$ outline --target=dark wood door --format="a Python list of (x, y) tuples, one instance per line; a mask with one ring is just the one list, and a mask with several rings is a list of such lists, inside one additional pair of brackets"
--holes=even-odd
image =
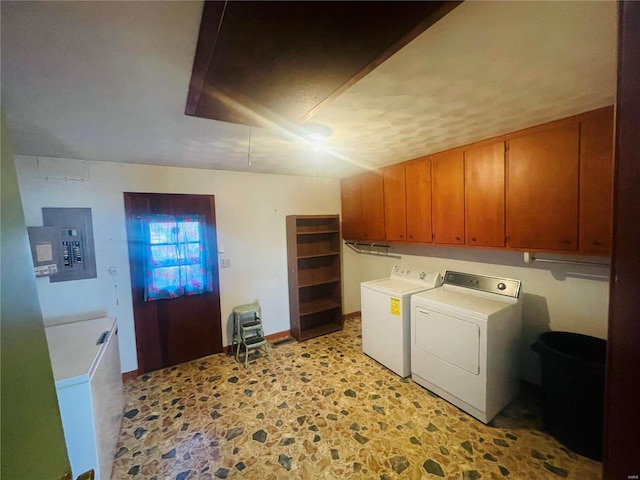
[[(222, 337), (217, 259), (217, 247), (214, 196), (208, 195), (197, 195), (134, 193), (124, 192), (127, 229), (138, 364), (138, 373), (147, 372), (215, 353), (222, 353)], [(145, 263), (146, 241), (141, 220), (142, 216), (150, 214), (185, 215), (203, 215), (206, 219), (205, 237), (212, 273), (213, 292), (145, 302)]]
[(405, 186), (405, 165), (401, 163), (383, 168), (384, 200), (384, 220), (386, 240), (393, 241), (406, 241), (406, 209)]
[(464, 163), (462, 150), (451, 150), (436, 154), (431, 157), (432, 167), (432, 194), (433, 224), (434, 244), (464, 244), (464, 235), (465, 229), (464, 220)]
[(465, 221), (466, 245), (501, 247), (505, 246), (505, 142), (497, 142), (472, 148), (464, 151), (465, 189)]
[(640, 54), (640, 2), (619, 2), (618, 84), (617, 88), (614, 190), (614, 201), (612, 257), (605, 404), (605, 420), (603, 458), (603, 480), (611, 480), (635, 478), (640, 474), (640, 385), (638, 381), (638, 369), (640, 365), (640, 349), (637, 342), (640, 337), (640, 299), (638, 283), (640, 276), (640, 223), (638, 219), (640, 165), (639, 157), (640, 147)]
[(407, 239), (411, 242), (432, 243), (431, 200), (431, 166), (429, 157), (425, 157), (405, 164), (406, 198), (406, 221)]
[(576, 251), (578, 246), (578, 198), (579, 176), (579, 127), (577, 122), (570, 122), (563, 126), (546, 127), (509, 140), (506, 207), (507, 215), (508, 246), (515, 248)]

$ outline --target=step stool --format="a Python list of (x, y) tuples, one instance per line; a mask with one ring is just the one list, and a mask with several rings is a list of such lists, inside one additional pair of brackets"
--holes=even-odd
[(270, 349), (267, 341), (264, 337), (263, 327), (261, 319), (261, 309), (259, 303), (255, 302), (233, 307), (234, 323), (234, 327), (233, 344), (236, 348), (235, 357), (238, 361), (241, 347), (244, 346), (245, 352), (244, 364), (247, 366), (249, 362), (249, 352), (262, 347), (270, 361)]

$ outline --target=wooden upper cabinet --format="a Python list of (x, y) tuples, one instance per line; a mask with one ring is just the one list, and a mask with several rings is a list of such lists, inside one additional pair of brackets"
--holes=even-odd
[(508, 246), (515, 248), (528, 248), (542, 250), (554, 250), (577, 251), (578, 242), (579, 122), (572, 121), (543, 128), (533, 129), (525, 134), (510, 139), (508, 143), (507, 187), (506, 199)]
[(350, 177), (341, 179), (340, 185), (341, 191), (342, 230), (342, 238), (350, 240), (356, 240), (361, 238), (362, 224), (361, 179), (361, 175), (357, 175)]
[(397, 164), (386, 167), (382, 169), (384, 193), (384, 216), (385, 236), (386, 240), (393, 241), (406, 241), (406, 210), (405, 187), (405, 164)]
[(431, 212), (431, 166), (429, 158), (427, 157), (421, 159), (405, 163), (406, 220), (406, 228), (407, 240), (411, 242), (431, 243), (433, 239), (432, 234), (431, 221), (432, 217)]
[(384, 215), (384, 206), (383, 177), (379, 171), (360, 173), (361, 189), (361, 209), (362, 213), (361, 232), (360, 238), (364, 240), (377, 241), (385, 240)]
[(568, 252), (598, 255), (609, 255), (612, 226), (613, 142), (613, 106), (520, 131), (490, 140), (401, 163), (341, 180), (343, 238), (352, 240), (409, 242)]
[(464, 244), (465, 221), (464, 192), (464, 170), (463, 149), (457, 149), (436, 154), (431, 156), (432, 168), (432, 213), (434, 244)]
[(611, 250), (612, 207), (613, 163), (613, 120), (614, 116), (613, 107), (608, 107), (586, 114), (580, 121), (580, 228), (579, 249), (581, 253), (598, 254), (609, 254)]
[(475, 147), (464, 150), (465, 204), (465, 222), (466, 244), (472, 246), (481, 246), (504, 247), (505, 240), (505, 143), (501, 141), (494, 143)]

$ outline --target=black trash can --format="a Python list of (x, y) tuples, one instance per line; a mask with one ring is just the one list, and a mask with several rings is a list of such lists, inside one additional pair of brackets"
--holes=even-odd
[(543, 399), (543, 421), (545, 430), (574, 452), (595, 460), (600, 460), (602, 453), (606, 340), (575, 333), (552, 331), (541, 334), (531, 348), (540, 355), (541, 364)]

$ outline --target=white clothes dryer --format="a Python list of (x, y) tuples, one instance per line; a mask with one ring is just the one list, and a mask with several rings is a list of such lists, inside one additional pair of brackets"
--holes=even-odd
[(361, 283), (361, 300), (362, 342), (363, 352), (403, 378), (409, 376), (411, 371), (410, 337), (411, 295), (437, 287), (441, 282), (441, 275), (437, 272), (430, 272), (417, 268), (397, 265), (392, 268), (390, 277)]
[(519, 382), (519, 357), (521, 324), (520, 281), (508, 279), (450, 271), (446, 271), (442, 287), (413, 295), (411, 302), (411, 373), (414, 381), (485, 423), (487, 423), (517, 395)]

